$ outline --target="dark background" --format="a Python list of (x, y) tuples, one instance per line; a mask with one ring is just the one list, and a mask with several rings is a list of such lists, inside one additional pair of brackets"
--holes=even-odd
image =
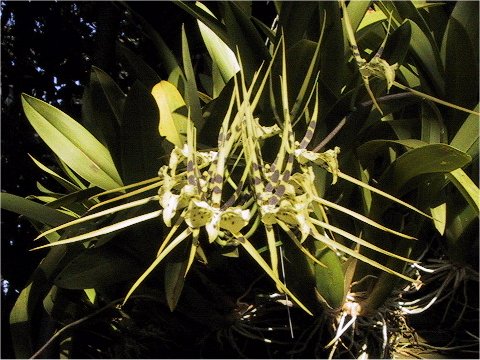
[[(118, 39), (142, 57), (162, 78), (166, 78), (158, 59), (152, 54), (150, 45), (139, 28), (128, 21), (121, 4), (110, 2), (39, 2), (2, 1), (0, 6), (1, 16), (1, 191), (25, 197), (39, 193), (37, 182), (54, 191), (61, 189), (53, 182), (33, 163), (28, 154), (57, 171), (53, 154), (35, 132), (23, 114), (20, 97), (23, 92), (48, 102), (80, 122), (83, 90), (89, 79), (90, 67), (94, 65), (108, 72), (126, 92), (130, 84), (128, 73), (115, 58), (115, 44)], [(1, 211), (1, 270), (2, 358), (13, 358), (9, 328), (9, 313), (20, 292), (26, 285), (30, 275), (42, 259), (43, 253), (29, 251), (37, 234), (27, 220), (13, 213)], [(199, 40), (195, 21), (173, 3), (163, 2), (133, 2), (127, 3), (154, 26), (176, 55), (180, 55), (180, 27), (185, 23), (192, 55), (204, 53), (205, 49)], [(272, 2), (253, 2), (253, 15), (270, 25), (272, 18)], [(215, 11), (215, 3), (210, 2), (209, 7)]]

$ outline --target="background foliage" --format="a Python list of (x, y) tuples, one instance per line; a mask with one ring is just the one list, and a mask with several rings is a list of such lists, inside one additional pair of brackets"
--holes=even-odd
[[(423, 102), (406, 93), (379, 101), (386, 117), (382, 118), (374, 108), (353, 62), (348, 63), (347, 38), (342, 35), (337, 3), (304, 3), (312, 9), (306, 13), (322, 21), (321, 14), (328, 14), (325, 29), (325, 51), (320, 53), (321, 126), (314, 140), (315, 145), (347, 114), (347, 123), (331, 144), (342, 147), (341, 170), (352, 175), (366, 174), (382, 189), (406, 200), (446, 222), (432, 222), (394, 206), (389, 208), (365, 189), (361, 192), (345, 184), (327, 190), (326, 196), (358, 212), (418, 237), (420, 246), (392, 245), (387, 248), (405, 256), (432, 258), (447, 269), (444, 275), (427, 283), (422, 306), (428, 302), (431, 295), (453, 280), (454, 291), (447, 293), (452, 300), (436, 309), (437, 314), (451, 310), (452, 319), (442, 319), (446, 329), (454, 322), (453, 338), (465, 347), (461, 325), (470, 330), (469, 314), (478, 315), (478, 297), (470, 292), (472, 282), (478, 286), (477, 257), (469, 250), (478, 246), (478, 189), (472, 181), (478, 178), (478, 135), (478, 117), (435, 104), (437, 97), (472, 109), (478, 102), (478, 31), (469, 32), (479, 21), (470, 15), (469, 5), (431, 7), (426, 9), (386, 1), (378, 3), (381, 8), (361, 21), (369, 3), (350, 3), (349, 9), (359, 48), (374, 51), (386, 35), (375, 14), (390, 13), (393, 26), (384, 54), (385, 59), (405, 65), (396, 79), (435, 97)], [(79, 120), (109, 147), (123, 181), (128, 184), (153, 175), (161, 162), (160, 158), (148, 159), (148, 150), (158, 145), (152, 136), (156, 124), (147, 124), (156, 115), (144, 110), (155, 108), (147, 93), (149, 88), (175, 71), (175, 61), (157, 52), (162, 46), (147, 23), (153, 24), (177, 59), (183, 58), (185, 73), (190, 82), (195, 71), (199, 88), (210, 94), (217, 91), (209, 85), (210, 64), (193, 16), (202, 19), (230, 45), (237, 44), (245, 65), (244, 70), (248, 80), (263, 58), (267, 61), (270, 56), (259, 35), (269, 31), (242, 15), (261, 10), (260, 5), (246, 6), (212, 4), (212, 10), (225, 21), (226, 29), (188, 4), (182, 5), (184, 12), (171, 3), (129, 5), (145, 19), (133, 16), (120, 5), (87, 3), (84, 7), (74, 3), (44, 7), (33, 15), (29, 4), (16, 6), (2, 3), (2, 67), (3, 85), (2, 112), (9, 118), (22, 117), (18, 101), (20, 92), (25, 92), (52, 103)], [(194, 299), (200, 311), (180, 302), (169, 323), (158, 324), (170, 316), (165, 310), (158, 313), (150, 324), (134, 306), (146, 306), (152, 298), (136, 299), (118, 323), (112, 320), (116, 314), (102, 313), (109, 350), (97, 350), (104, 356), (128, 354), (137, 349), (142, 355), (167, 351), (188, 357), (196, 354), (181, 353), (183, 341), (188, 345), (184, 325), (192, 322), (181, 316), (194, 317), (194, 324), (210, 324), (214, 330), (223, 324), (234, 299), (242, 294), (255, 279), (257, 272), (245, 273), (246, 261), (231, 261), (223, 277), (217, 277), (225, 263), (212, 264), (212, 273), (196, 272), (183, 290), (184, 297)], [(146, 261), (140, 255), (156, 251), (148, 241), (127, 246), (118, 239), (115, 245), (107, 244), (89, 254), (102, 262), (89, 273), (84, 271), (90, 257), (81, 255), (64, 268), (61, 275), (68, 274), (66, 282), (56, 276), (57, 293), (50, 291), (42, 305), (59, 322), (68, 322), (88, 313), (88, 302), (78, 301), (79, 289), (98, 286), (108, 299), (119, 291), (104, 288), (122, 258), (122, 267), (143, 269)], [(340, 293), (331, 292), (367, 275), (379, 276), (350, 288), (350, 293), (373, 292), (361, 304), (366, 309), (382, 312), (395, 298), (395, 283), (390, 276), (359, 262), (352, 280), (343, 279), (344, 269), (330, 265), (329, 273), (315, 272), (315, 286), (334, 309), (351, 303), (345, 300), (347, 289)], [(99, 132), (91, 115), (99, 98), (96, 86), (108, 84), (108, 76), (99, 69), (106, 70), (129, 97), (116, 105), (123, 108), (122, 122), (128, 125), (128, 116), (141, 116), (146, 128), (124, 127), (119, 132), (121, 146), (109, 136), (110, 130)], [(319, 27), (307, 27), (314, 20), (294, 12), (291, 3), (275, 3), (276, 11), (281, 11), (280, 25), (284, 27), (288, 62), (312, 56), (320, 31)], [(390, 238), (341, 215), (334, 218), (334, 225), (364, 234), (381, 246), (390, 243)], [(2, 269), (2, 284), (13, 289), (2, 294), (8, 302), (25, 279), (16, 280), (6, 269), (17, 268), (12, 265)], [(66, 34), (65, 46), (50, 48), (54, 42), (40, 43), (42, 52), (25, 40), (35, 39), (36, 33), (43, 40), (49, 34)], [(363, 249), (361, 253), (401, 272), (404, 264)], [(15, 136), (4, 138), (2, 121), (2, 167), (13, 163), (4, 149), (13, 148)], [(178, 280), (177, 261), (166, 264), (167, 285)], [(168, 305), (172, 308), (182, 289), (183, 281), (167, 291)], [(31, 196), (32, 190), (21, 191), (21, 174), (14, 190), (2, 180), (2, 191)], [(180, 38), (182, 22), (186, 29), (193, 67), (189, 70), (185, 45)], [(224, 111), (217, 100), (204, 108), (212, 120)], [(179, 88), (190, 105), (197, 94), (179, 81)], [(128, 230), (123, 238), (136, 237), (152, 232), (148, 225), (135, 232)], [(75, 331), (75, 343), (85, 336), (95, 350), (95, 335)], [(384, 94), (385, 85), (375, 79), (371, 83), (375, 95)], [(309, 299), (306, 283), (299, 279), (295, 290)], [(54, 158), (47, 154), (39, 160), (59, 171)], [(10, 249), (27, 244), (34, 237), (28, 233), (23, 244), (8, 240)], [(290, 89), (297, 89), (303, 78), (288, 77)], [(263, 314), (270, 324), (283, 321), (271, 316), (274, 306)], [(282, 354), (281, 346), (267, 347), (266, 355)], [(45, 83), (27, 85), (39, 73), (45, 76)], [(242, 350), (250, 355), (255, 342), (246, 340)], [(206, 144), (215, 144), (208, 131), (201, 134)], [(173, 333), (181, 345), (170, 347), (168, 339)], [(150, 340), (159, 336), (165, 340), (158, 349)], [(98, 112), (99, 119), (109, 119), (117, 113)], [(302, 266), (300, 257), (294, 267), (286, 272), (293, 274)], [(234, 348), (239, 344), (228, 331), (226, 337)], [(471, 164), (462, 171), (448, 172), (467, 163), (473, 157)], [(37, 175), (49, 189), (58, 189), (44, 178)], [(265, 293), (265, 284), (257, 282), (257, 293)], [(146, 142), (134, 142), (132, 134), (143, 136)], [(84, 48), (71, 45), (75, 35)], [(333, 316), (327, 316), (327, 324), (337, 324)], [(209, 333), (200, 325), (196, 335)], [(305, 341), (312, 349), (316, 355), (318, 346)], [(210, 312), (213, 298), (219, 308)], [(457, 87), (459, 77), (463, 79), (461, 92)], [(89, 84), (87, 91), (82, 95), (82, 86)], [(158, 153), (168, 153), (168, 149), (158, 148)], [(313, 324), (313, 334), (322, 326)], [(174, 256), (182, 258), (180, 247)], [(117, 251), (131, 251), (124, 257)], [(83, 56), (73, 56), (81, 48)], [(461, 301), (469, 304), (462, 311)], [(74, 346), (74, 351), (89, 351)], [(448, 161), (452, 168), (441, 167)], [(166, 22), (155, 21), (160, 15)], [(38, 170), (30, 163), (26, 168)], [(5, 195), (2, 206), (8, 206)], [(26, 264), (37, 264), (36, 258)], [(248, 34), (249, 42), (240, 34)], [(236, 308), (232, 314), (242, 314)], [(297, 321), (303, 316), (295, 313)]]

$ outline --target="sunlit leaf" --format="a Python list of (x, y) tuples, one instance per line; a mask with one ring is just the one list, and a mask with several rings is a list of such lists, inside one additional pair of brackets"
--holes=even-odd
[[(227, 83), (240, 69), (238, 62), (233, 51), (208, 27), (200, 20), (197, 20), (201, 34), (212, 60), (218, 68), (222, 77), (224, 83)], [(200, 2), (196, 2), (196, 6), (201, 8), (208, 13), (214, 16), (206, 6)]]
[(29, 154), (30, 157), (38, 167), (50, 175), (61, 185), (67, 190), (70, 191), (75, 191), (79, 190), (79, 187), (56, 173), (55, 172), (44, 165)]
[(107, 149), (81, 125), (63, 112), (44, 102), (26, 94), (22, 94), (22, 102), (26, 116), (34, 128), (45, 143), (69, 166), (81, 176), (93, 184), (104, 189), (108, 189), (121, 186), (122, 182), (111, 157)]
[(186, 110), (185, 109), (186, 104), (177, 89), (170, 83), (166, 81), (161, 81), (153, 87), (152, 94), (158, 106), (160, 115), (159, 124), (159, 131), (160, 135), (166, 137), (166, 139), (176, 146), (182, 148), (186, 141), (186, 131), (188, 118), (181, 112)]

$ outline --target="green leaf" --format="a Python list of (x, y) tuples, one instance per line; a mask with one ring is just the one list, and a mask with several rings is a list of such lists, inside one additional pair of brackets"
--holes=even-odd
[[(196, 18), (206, 25), (224, 42), (229, 45), (229, 37), (226, 31), (225, 27), (222, 23), (209, 13), (205, 11), (194, 3), (189, 1), (175, 1), (174, 3)], [(234, 47), (230, 46), (233, 51)]]
[(22, 94), (22, 102), (25, 113), (30, 122), (39, 135), (58, 157), (61, 159), (76, 172), (85, 179), (91, 183), (103, 189), (112, 189), (123, 185), (109, 152), (101, 143), (82, 126), (66, 114), (52, 106), (44, 102), (26, 94)]
[(10, 314), (10, 329), (12, 336), (13, 347), (17, 358), (30, 358), (34, 351), (32, 329), (31, 330), (32, 307), (30, 304), (34, 303), (38, 298), (30, 300), (31, 298), (30, 294), (33, 286), (30, 282), (20, 293), (14, 305)]
[[(89, 85), (85, 88), (82, 107), (82, 117), (85, 125), (109, 150), (118, 169), (120, 169), (120, 167), (118, 135), (126, 96), (110, 76), (102, 70), (92, 65)], [(99, 135), (93, 132), (92, 129), (98, 129)]]
[(367, 13), (367, 12), (371, 5), (372, 1), (360, 0), (362, 1), (352, 1), (348, 3), (347, 9), (353, 31), (355, 32), (359, 29), (360, 25), (364, 22), (367, 15), (372, 16), (382, 13), (378, 12), (371, 12)]
[[(279, 15), (278, 29), (282, 29), (286, 48), (288, 49), (299, 41), (302, 40), (309, 27), (312, 18), (318, 10), (318, 3), (313, 1), (309, 2), (302, 2), (302, 11), (299, 11), (298, 5), (294, 2), (288, 1), (283, 4), (281, 11)], [(282, 31), (277, 31), (277, 37), (275, 43), (278, 43), (282, 35)]]
[[(445, 67), (445, 100), (460, 106), (470, 109), (478, 103), (479, 87), (478, 44), (478, 38), (476, 43), (470, 43), (469, 33), (475, 29), (464, 28), (460, 22), (451, 16), (447, 26), (442, 44), (442, 55)], [(448, 108), (448, 124), (450, 132), (457, 130), (458, 126), (465, 118), (465, 114)], [(472, 12), (477, 14), (477, 21), (475, 27), (478, 28), (478, 4), (470, 1)]]
[(387, 187), (387, 191), (398, 196), (402, 194), (406, 189), (405, 185), (411, 180), (420, 175), (436, 173), (447, 173), (467, 165), (471, 160), (470, 156), (446, 144), (427, 144), (421, 141), (412, 139), (408, 141), (374, 140), (366, 143), (358, 148), (358, 153), (363, 161), (378, 153), (379, 148), (383, 146), (406, 146), (412, 149), (399, 156), (390, 166), (382, 176), (380, 180)]
[(115, 247), (115, 244), (110, 243), (100, 247), (86, 250), (70, 261), (56, 277), (54, 281), (58, 287), (68, 289), (78, 289), (101, 288), (110, 286), (136, 277), (141, 270), (140, 264), (131, 256), (127, 253)]
[[(319, 7), (319, 20), (325, 28), (325, 33), (322, 37), (325, 39), (321, 45), (320, 58), (320, 77), (323, 83), (335, 97), (339, 97), (346, 79), (347, 71), (345, 53), (345, 44), (346, 40), (344, 35), (341, 18), (338, 14), (338, 6), (337, 2), (323, 1), (317, 3)], [(326, 105), (331, 106), (328, 102)], [(321, 28), (319, 23), (319, 28)]]
[(478, 257), (478, 251), (472, 251), (476, 247), (478, 247), (478, 214), (472, 206), (468, 205), (462, 207), (462, 204), (454, 203), (449, 212), (448, 221), (445, 233), (448, 246), (448, 255), (452, 262), (465, 265), (470, 266), (474, 263), (474, 259)]
[(127, 61), (128, 67), (132, 72), (136, 79), (143, 83), (146, 88), (150, 89), (157, 83), (161, 80), (159, 76), (144, 60), (131, 50), (119, 42), (117, 44), (117, 48), (119, 52)]
[(189, 260), (188, 255), (192, 245), (192, 241), (185, 241), (176, 247), (171, 253), (166, 260), (164, 276), (165, 280), (165, 294), (167, 301), (167, 303), (171, 311), (175, 309), (182, 293), (185, 281), (185, 278)]
[(34, 351), (38, 345), (38, 327), (35, 322), (35, 314), (40, 310), (39, 308), (42, 304), (42, 300), (49, 291), (51, 287), (51, 279), (54, 274), (63, 263), (68, 260), (76, 250), (72, 248), (68, 251), (64, 245), (50, 250), (46, 256), (34, 272), (27, 285), (21, 292), (10, 314), (10, 329), (12, 337), (13, 346), (16, 357), (20, 359), (29, 358), (33, 355)]
[(164, 137), (174, 145), (182, 149), (186, 141), (187, 124), (188, 119), (185, 113), (184, 115), (186, 105), (181, 95), (175, 87), (170, 83), (166, 81), (161, 81), (160, 83), (156, 84), (152, 90), (152, 94), (157, 104), (159, 111), (159, 124), (158, 128), (161, 136)]
[(315, 255), (320, 262), (326, 266), (324, 267), (314, 264), (316, 284), (316, 289), (320, 297), (321, 301), (325, 301), (330, 309), (339, 309), (344, 303), (346, 294), (344, 293), (345, 283), (345, 278), (342, 266), (342, 263), (335, 251), (324, 245), (319, 242), (315, 242), (317, 250), (316, 250)]
[(65, 207), (79, 209), (78, 213), (80, 214), (84, 212), (85, 208), (84, 204), (92, 205), (96, 202), (88, 200), (90, 197), (99, 193), (101, 189), (94, 187), (90, 187), (92, 188), (83, 189), (69, 193), (69, 194), (62, 196), (48, 204), (48, 206), (54, 208)]
[(423, 142), (430, 143), (448, 143), (447, 134), (447, 130), (444, 123), (442, 115), (438, 109), (434, 104), (430, 103), (422, 103), (421, 106), (421, 138)]
[(158, 133), (158, 121), (159, 117), (158, 108), (155, 100), (148, 89), (140, 82), (136, 81), (131, 88), (126, 99), (120, 131), (121, 154), (122, 164), (122, 174), (125, 184), (129, 184), (156, 176), (161, 165), (161, 157), (165, 154), (162, 145), (162, 139)]
[(218, 145), (218, 135), (226, 113), (229, 107), (229, 103), (232, 96), (234, 85), (234, 79), (232, 78), (222, 90), (218, 97), (207, 104), (204, 111), (204, 117), (207, 125), (202, 130), (198, 132), (197, 140), (199, 144), (203, 144), (209, 147), (214, 147)]
[(425, 146), (414, 149), (400, 156), (392, 163), (391, 167), (384, 176), (382, 176), (381, 182), (385, 184), (390, 184), (389, 188), (391, 188), (393, 193), (400, 194), (401, 189), (405, 192), (405, 187), (409, 181), (420, 175), (435, 173), (448, 173), (454, 170), (462, 167), (468, 164), (471, 160), (470, 156), (446, 144), (430, 144)]
[[(206, 25), (201, 20), (197, 20), (200, 30), (201, 35), (214, 64), (218, 67), (224, 83), (227, 83), (240, 69), (238, 62), (233, 51)], [(197, 1), (195, 5), (214, 16), (205, 5)]]
[[(309, 40), (304, 39), (292, 46), (286, 53), (287, 72), (288, 94), (288, 103), (293, 105), (292, 112), (293, 117), (298, 117), (304, 108), (310, 94), (313, 90), (316, 82), (319, 65), (319, 44)], [(276, 100), (280, 105), (281, 101), (280, 78), (274, 75), (272, 80)], [(273, 74), (277, 74), (281, 68), (281, 63), (277, 62), (273, 70)]]
[(68, 191), (75, 191), (80, 190), (80, 188), (66, 179), (62, 177), (37, 160), (32, 156), (28, 153), (29, 156), (40, 169), (44, 171), (50, 175), (61, 185)]
[(409, 50), (412, 35), (412, 31), (411, 26), (409, 22), (405, 22), (388, 35), (388, 40), (386, 45), (382, 56), (386, 59), (389, 64), (403, 64), (405, 58)]
[(441, 203), (440, 205), (433, 207), (430, 208), (431, 214), (433, 218), (434, 225), (438, 232), (443, 236), (445, 232), (446, 224), (447, 204), (445, 203)]
[(260, 66), (263, 61), (267, 62), (270, 61), (270, 56), (262, 38), (250, 19), (235, 3), (229, 2), (219, 2), (223, 11), (223, 19), (227, 28), (228, 40), (223, 39), (236, 54), (237, 52), (237, 47), (243, 67), (243, 70), (246, 80), (248, 86), (253, 78), (255, 72)]
[(192, 66), (189, 48), (184, 26), (182, 26), (182, 56), (185, 75), (186, 80), (186, 84), (185, 101), (188, 107), (190, 113), (190, 117), (193, 122), (198, 130), (200, 130), (205, 126), (205, 121), (202, 116), (201, 110), (200, 103), (197, 91), (197, 87), (195, 78), (196, 76)]
[(480, 190), (465, 172), (461, 169), (456, 169), (448, 174), (448, 177), (457, 188), (470, 205), (476, 211), (477, 215), (479, 214), (480, 200)]
[(12, 194), (2, 192), (0, 195), (1, 208), (27, 217), (32, 220), (37, 221), (43, 224), (51, 226), (58, 226), (74, 219), (74, 218), (59, 211)]
[(428, 75), (429, 84), (433, 85), (435, 93), (442, 97), (444, 96), (445, 83), (444, 78), (444, 73), (439, 54), (435, 46), (430, 43), (428, 35), (422, 32), (422, 31), (416, 23), (410, 20), (405, 20), (410, 23), (412, 33), (410, 42), (413, 53), (418, 61), (418, 66), (421, 70), (421, 73)]
[[(479, 119), (478, 115), (470, 114), (461, 126), (451, 141), (450, 145), (468, 154), (473, 158), (478, 158), (479, 150), (479, 132), (480, 134), (479, 125)], [(480, 105), (476, 104), (475, 111), (478, 111)]]

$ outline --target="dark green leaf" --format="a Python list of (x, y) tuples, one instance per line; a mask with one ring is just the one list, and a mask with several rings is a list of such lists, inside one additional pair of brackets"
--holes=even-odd
[[(132, 9), (125, 1), (119, 4), (121, 4), (129, 10), (127, 14), (128, 17), (130, 13), (134, 19), (133, 21), (138, 22), (144, 30), (146, 34), (151, 40), (156, 50), (157, 54), (169, 76), (173, 73), (177, 73), (183, 80), (183, 76), (184, 76), (176, 59), (172, 52), (165, 43), (163, 39), (150, 23), (149, 23), (139, 14)], [(181, 2), (174, 2), (175, 4), (179, 4)], [(177, 82), (174, 84), (178, 86)]]
[(232, 78), (225, 86), (218, 97), (213, 100), (206, 105), (204, 111), (203, 116), (205, 119), (206, 126), (200, 131), (197, 140), (198, 144), (206, 145), (208, 147), (216, 147), (217, 145), (219, 131), (227, 111), (234, 87), (234, 79)]
[(405, 22), (393, 31), (389, 36), (382, 57), (386, 59), (389, 64), (403, 64), (405, 58), (407, 54), (410, 47), (411, 35), (412, 35), (411, 26), (410, 22)]
[(41, 304), (42, 300), (51, 288), (51, 279), (66, 260), (67, 262), (74, 252), (78, 251), (78, 247), (71, 247), (67, 250), (66, 246), (59, 246), (51, 249), (35, 271), (26, 287), (22, 290), (10, 314), (10, 330), (12, 337), (14, 350), (17, 358), (21, 359), (26, 358), (30, 358), (38, 345), (38, 327), (34, 320), (35, 315), (39, 314)]
[(165, 279), (165, 293), (168, 305), (171, 311), (175, 309), (180, 298), (184, 286), (186, 270), (187, 270), (189, 252), (192, 245), (190, 241), (184, 241), (170, 253), (165, 264), (165, 271), (164, 275)]
[(421, 137), (422, 141), (432, 144), (433, 143), (448, 143), (447, 130), (444, 123), (443, 118), (439, 110), (435, 104), (429, 102), (427, 103), (421, 103), (421, 123), (422, 121)]
[(157, 105), (149, 90), (137, 80), (131, 88), (126, 100), (125, 104), (120, 132), (122, 167), (123, 172), (122, 177), (127, 185), (129, 184), (156, 176), (161, 164), (161, 159), (163, 152), (161, 145), (162, 139), (158, 133), (158, 128), (159, 114)]
[[(470, 114), (460, 128), (451, 141), (450, 145), (470, 155), (474, 159), (478, 158), (479, 150), (478, 141), (479, 143), (479, 120), (478, 115)], [(478, 103), (474, 111), (478, 111), (479, 108)]]
[(320, 54), (321, 58), (320, 78), (322, 79), (323, 83), (331, 92), (336, 97), (340, 96), (341, 90), (345, 82), (346, 74), (346, 60), (350, 55), (349, 49), (347, 57), (345, 59), (345, 41), (341, 19), (337, 2), (323, 1), (317, 3), (319, 7), (318, 15), (319, 17), (319, 29), (321, 29), (323, 22), (326, 21), (325, 28), (324, 40), (321, 46), (321, 50)]
[(138, 80), (144, 84), (144, 86), (150, 89), (161, 80), (158, 74), (140, 57), (131, 50), (125, 46), (120, 43), (117, 43), (117, 49), (120, 54), (127, 62), (128, 67), (135, 77)]
[(74, 219), (74, 218), (64, 213), (18, 196), (7, 193), (1, 193), (0, 196), (1, 207), (6, 210), (14, 212), (18, 214), (23, 215), (30, 219), (53, 227), (58, 226)]
[(228, 35), (228, 40), (224, 40), (235, 53), (239, 52), (246, 80), (248, 86), (252, 80), (254, 72), (258, 69), (263, 61), (267, 62), (271, 59), (263, 40), (250, 19), (236, 4), (229, 2), (220, 2)]
[(425, 146), (413, 149), (404, 154), (399, 157), (392, 163), (390, 168), (382, 178), (381, 183), (388, 184), (393, 193), (399, 195), (401, 189), (405, 189), (406, 184), (419, 175), (435, 173), (446, 173), (462, 167), (468, 164), (471, 160), (470, 156), (446, 144), (430, 144)]
[[(477, 105), (479, 92), (478, 42), (473, 44), (469, 40), (469, 32), (475, 30), (468, 28), (464, 28), (462, 24), (451, 16), (446, 30), (444, 40), (442, 44), (442, 55), (444, 55), (445, 71), (445, 100), (457, 105), (470, 109)], [(464, 121), (466, 114), (452, 109), (448, 109), (447, 124), (450, 133), (454, 133), (458, 130), (458, 125)], [(476, 26), (478, 29), (478, 4), (471, 2), (472, 5), (476, 5), (477, 21)], [(472, 7), (472, 12), (476, 10)]]
[[(283, 30), (286, 50), (288, 49), (299, 41), (303, 39), (308, 29), (312, 18), (318, 10), (318, 4), (314, 1), (307, 1), (302, 3), (302, 11), (299, 11), (298, 4), (292, 1), (288, 1), (283, 4), (279, 18), (278, 30)], [(277, 38), (275, 43), (279, 43), (280, 36), (282, 36), (282, 31), (277, 31)]]
[(54, 281), (57, 286), (67, 289), (76, 289), (101, 288), (116, 284), (120, 282), (132, 279), (139, 275), (142, 270), (138, 263), (129, 254), (124, 252), (113, 246), (109, 246), (110, 244), (97, 248), (86, 250), (69, 262), (58, 275)]
[(97, 131), (91, 132), (96, 136), (107, 146), (118, 169), (120, 169), (120, 161), (118, 143), (118, 133), (125, 101), (125, 95), (118, 86), (108, 74), (102, 70), (93, 66), (90, 75), (90, 82), (84, 92), (82, 111), (82, 116), (85, 126), (89, 129), (98, 129), (100, 135), (97, 135)]
[(37, 160), (32, 156), (29, 154), (30, 157), (37, 166), (42, 170), (48, 174), (52, 176), (52, 178), (56, 181), (68, 191), (76, 191), (80, 189), (79, 187), (66, 179), (59, 175)]

